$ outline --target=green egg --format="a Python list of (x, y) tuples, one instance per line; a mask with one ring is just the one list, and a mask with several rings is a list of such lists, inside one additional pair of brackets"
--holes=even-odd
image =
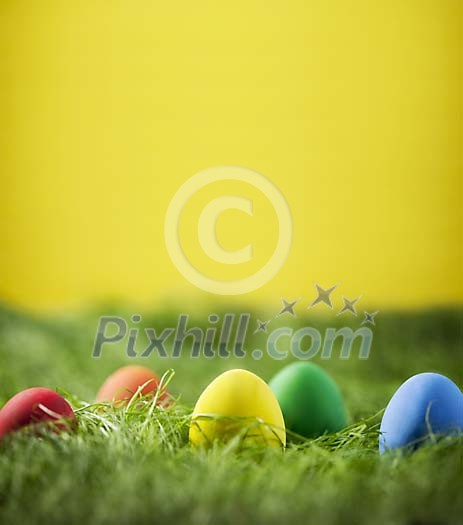
[(295, 362), (285, 367), (276, 374), (268, 384), (279, 402), (285, 422), (286, 428), (302, 436), (313, 438), (324, 434), (337, 432), (346, 426), (347, 422), (346, 412), (341, 392), (334, 381), (321, 367), (309, 362)]

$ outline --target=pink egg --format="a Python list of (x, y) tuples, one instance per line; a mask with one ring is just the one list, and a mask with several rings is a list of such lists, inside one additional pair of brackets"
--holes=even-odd
[[(155, 394), (159, 388), (160, 380), (158, 376), (152, 371), (146, 367), (135, 365), (129, 365), (118, 369), (105, 380), (96, 397), (96, 402), (126, 402), (130, 400), (141, 387), (141, 395)], [(166, 406), (170, 404), (170, 394), (164, 389), (159, 396), (159, 404)]]

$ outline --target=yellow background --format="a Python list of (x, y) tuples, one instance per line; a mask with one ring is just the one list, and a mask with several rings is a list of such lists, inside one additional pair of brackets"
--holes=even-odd
[[(108, 297), (153, 304), (163, 297), (211, 299), (211, 295), (198, 291), (179, 274), (168, 257), (163, 240), (164, 215), (170, 200), (182, 183), (202, 169), (217, 165), (242, 165), (266, 175), (282, 190), (294, 217), (294, 243), (290, 257), (280, 273), (260, 290), (232, 300), (264, 301), (313, 296), (313, 281), (326, 286), (339, 282), (345, 295), (363, 294), (366, 305), (411, 307), (461, 302), (462, 298), (462, 3), (458, 0), (371, 1), (257, 0), (163, 2), (151, 0), (32, 1), (2, 0), (0, 7), (0, 114), (1, 118), (0, 255), (0, 298), (10, 303), (35, 308), (64, 308)], [(251, 218), (230, 210), (218, 222), (218, 238), (230, 250), (255, 241), (257, 265), (270, 253), (277, 238), (271, 208), (267, 218)], [(199, 250), (192, 219), (183, 227), (187, 252), (208, 271), (219, 271)], [(191, 203), (192, 218), (217, 188), (208, 188)], [(268, 203), (256, 196), (256, 210), (265, 210)], [(240, 274), (237, 268), (225, 268), (225, 277)]]

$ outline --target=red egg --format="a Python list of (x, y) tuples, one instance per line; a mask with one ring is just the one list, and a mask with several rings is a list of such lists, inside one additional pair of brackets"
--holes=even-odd
[[(133, 365), (129, 365), (119, 369), (107, 378), (101, 387), (96, 397), (96, 402), (103, 402), (108, 401), (113, 402), (130, 400), (142, 385), (141, 395), (146, 395), (151, 393), (155, 394), (160, 384), (160, 379), (156, 374), (146, 367)], [(159, 397), (159, 403), (165, 406), (169, 404), (170, 395), (165, 389)]]
[(53, 423), (54, 430), (65, 430), (76, 425), (77, 423), (75, 415), (69, 403), (60, 395), (54, 391), (44, 388), (37, 387), (24, 390), (17, 394), (8, 401), (0, 411), (0, 439), (5, 435), (22, 427), (45, 422)]

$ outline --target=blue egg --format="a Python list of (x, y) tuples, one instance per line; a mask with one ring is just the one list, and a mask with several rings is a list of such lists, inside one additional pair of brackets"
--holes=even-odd
[(382, 455), (386, 450), (407, 447), (414, 449), (423, 443), (430, 434), (441, 435), (448, 435), (463, 431), (463, 394), (454, 382), (445, 376), (434, 373), (422, 373), (411, 377), (399, 387), (388, 404), (382, 419), (380, 430), (379, 449)]

